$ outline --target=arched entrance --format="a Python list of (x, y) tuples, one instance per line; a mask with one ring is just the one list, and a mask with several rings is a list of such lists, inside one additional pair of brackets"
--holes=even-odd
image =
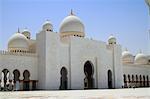
[(25, 90), (29, 90), (29, 86), (30, 78), (30, 72), (27, 70), (26, 69), (23, 73), (23, 78), (24, 76), (23, 83), (23, 89)]
[(142, 87), (142, 76), (140, 75), (139, 79), (140, 77), (140, 87)]
[(8, 69), (4, 69), (2, 70), (3, 76), (3, 81), (4, 87), (5, 88), (1, 89), (5, 91), (8, 90), (7, 81), (8, 83), (9, 74), (9, 70)]
[(138, 75), (136, 75), (136, 87), (138, 87)]
[(21, 80), (19, 79), (20, 75), (20, 74), (19, 70), (15, 69), (13, 72), (14, 76), (14, 82)]
[(143, 75), (143, 87), (145, 87), (145, 75)]
[(107, 73), (108, 77), (108, 88), (111, 89), (112, 87), (112, 71), (110, 70), (108, 70), (108, 75)]
[(67, 75), (68, 73), (66, 68), (64, 67), (62, 67), (60, 72), (61, 76), (60, 81), (60, 90), (64, 90), (68, 89), (68, 80)]
[(147, 87), (149, 87), (149, 78), (148, 74), (146, 78), (147, 80)]
[(19, 82), (20, 78), (19, 80), (20, 74), (19, 70), (15, 69), (13, 72), (14, 78), (14, 84), (15, 90), (20, 90), (20, 86)]
[(86, 61), (84, 65), (84, 72), (85, 76), (84, 81), (84, 89), (90, 89), (94, 88), (94, 80), (93, 76), (94, 72), (94, 68), (91, 62), (90, 61)]
[(127, 79), (125, 73), (123, 76), (124, 82), (124, 86), (122, 86), (126, 88), (127, 86)]

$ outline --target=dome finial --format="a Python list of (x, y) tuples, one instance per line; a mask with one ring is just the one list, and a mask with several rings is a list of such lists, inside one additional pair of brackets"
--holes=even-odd
[(71, 10), (70, 15), (74, 15), (72, 8)]
[(20, 30), (18, 26), (18, 32), (16, 33), (20, 33)]

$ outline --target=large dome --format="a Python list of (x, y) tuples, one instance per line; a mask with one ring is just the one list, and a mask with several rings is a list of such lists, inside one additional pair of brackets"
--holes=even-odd
[(138, 64), (148, 64), (148, 60), (147, 56), (140, 52), (140, 53), (137, 54), (135, 58), (135, 63)]
[(28, 40), (23, 34), (19, 33), (15, 33), (15, 34), (11, 36), (8, 42), (8, 50), (11, 51), (28, 51), (29, 46), (28, 41)]
[(122, 59), (123, 63), (133, 63), (134, 61), (134, 56), (126, 49), (122, 54)]
[(73, 14), (70, 15), (65, 18), (64, 19), (61, 23), (60, 26), (59, 32), (62, 34), (59, 35), (64, 36), (75, 36), (84, 37), (84, 26), (80, 19), (76, 16)]

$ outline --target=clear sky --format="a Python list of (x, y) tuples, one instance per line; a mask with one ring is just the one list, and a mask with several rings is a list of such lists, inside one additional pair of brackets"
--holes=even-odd
[(54, 31), (59, 31), (59, 26), (61, 21), (68, 15), (69, 15), (71, 9), (73, 9), (75, 15), (79, 17), (85, 25), (86, 37), (91, 38), (102, 41), (107, 42), (108, 37), (112, 34), (117, 37), (117, 39), (118, 43), (122, 45), (124, 50), (124, 48), (128, 48), (128, 50), (135, 54), (139, 52), (140, 48), (144, 53), (148, 53), (149, 49), (148, 48), (149, 44), (148, 43), (148, 26), (149, 28), (148, 21), (149, 21), (148, 16), (148, 8), (144, 1), (145, 0), (0, 0), (0, 49), (7, 49), (7, 43), (10, 36), (14, 34), (17, 30), (18, 26), (22, 31), (26, 26), (31, 32), (32, 38), (36, 38), (36, 34), (40, 30), (44, 21), (48, 19), (52, 22), (54, 27)]

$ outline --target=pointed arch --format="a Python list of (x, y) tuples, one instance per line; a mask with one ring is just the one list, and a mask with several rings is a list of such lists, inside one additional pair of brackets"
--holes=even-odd
[(130, 84), (131, 78), (130, 80), (130, 75), (128, 73), (128, 81)]
[(26, 69), (23, 73), (23, 78), (24, 76), (23, 80), (26, 81), (30, 80), (30, 72), (27, 70)]
[(126, 75), (124, 73), (123, 77), (124, 79), (124, 83), (126, 83)]
[(90, 62), (89, 60), (85, 62), (84, 67), (84, 72), (85, 76), (84, 81), (84, 89), (90, 89), (94, 88), (94, 80), (93, 76), (94, 72), (94, 67), (92, 63), (91, 64), (91, 60)]
[(140, 87), (142, 87), (142, 76), (141, 75), (139, 76), (140, 82)]
[(149, 87), (149, 76), (148, 75), (146, 76), (147, 82), (147, 87)]
[(19, 79), (20, 75), (20, 71), (17, 69), (16, 69), (13, 71), (14, 79), (15, 82), (21, 80)]
[(143, 75), (143, 87), (145, 87), (145, 75)]
[(134, 81), (134, 75), (132, 73), (132, 84)]
[(26, 69), (23, 73), (23, 78), (24, 76), (23, 81), (23, 89), (25, 90), (29, 90), (29, 88), (30, 84), (29, 86), (30, 78), (30, 72), (27, 70)]
[(66, 68), (64, 67), (62, 67), (60, 71), (61, 76), (60, 81), (60, 90), (64, 90), (68, 89), (68, 79), (67, 75), (68, 73)]

